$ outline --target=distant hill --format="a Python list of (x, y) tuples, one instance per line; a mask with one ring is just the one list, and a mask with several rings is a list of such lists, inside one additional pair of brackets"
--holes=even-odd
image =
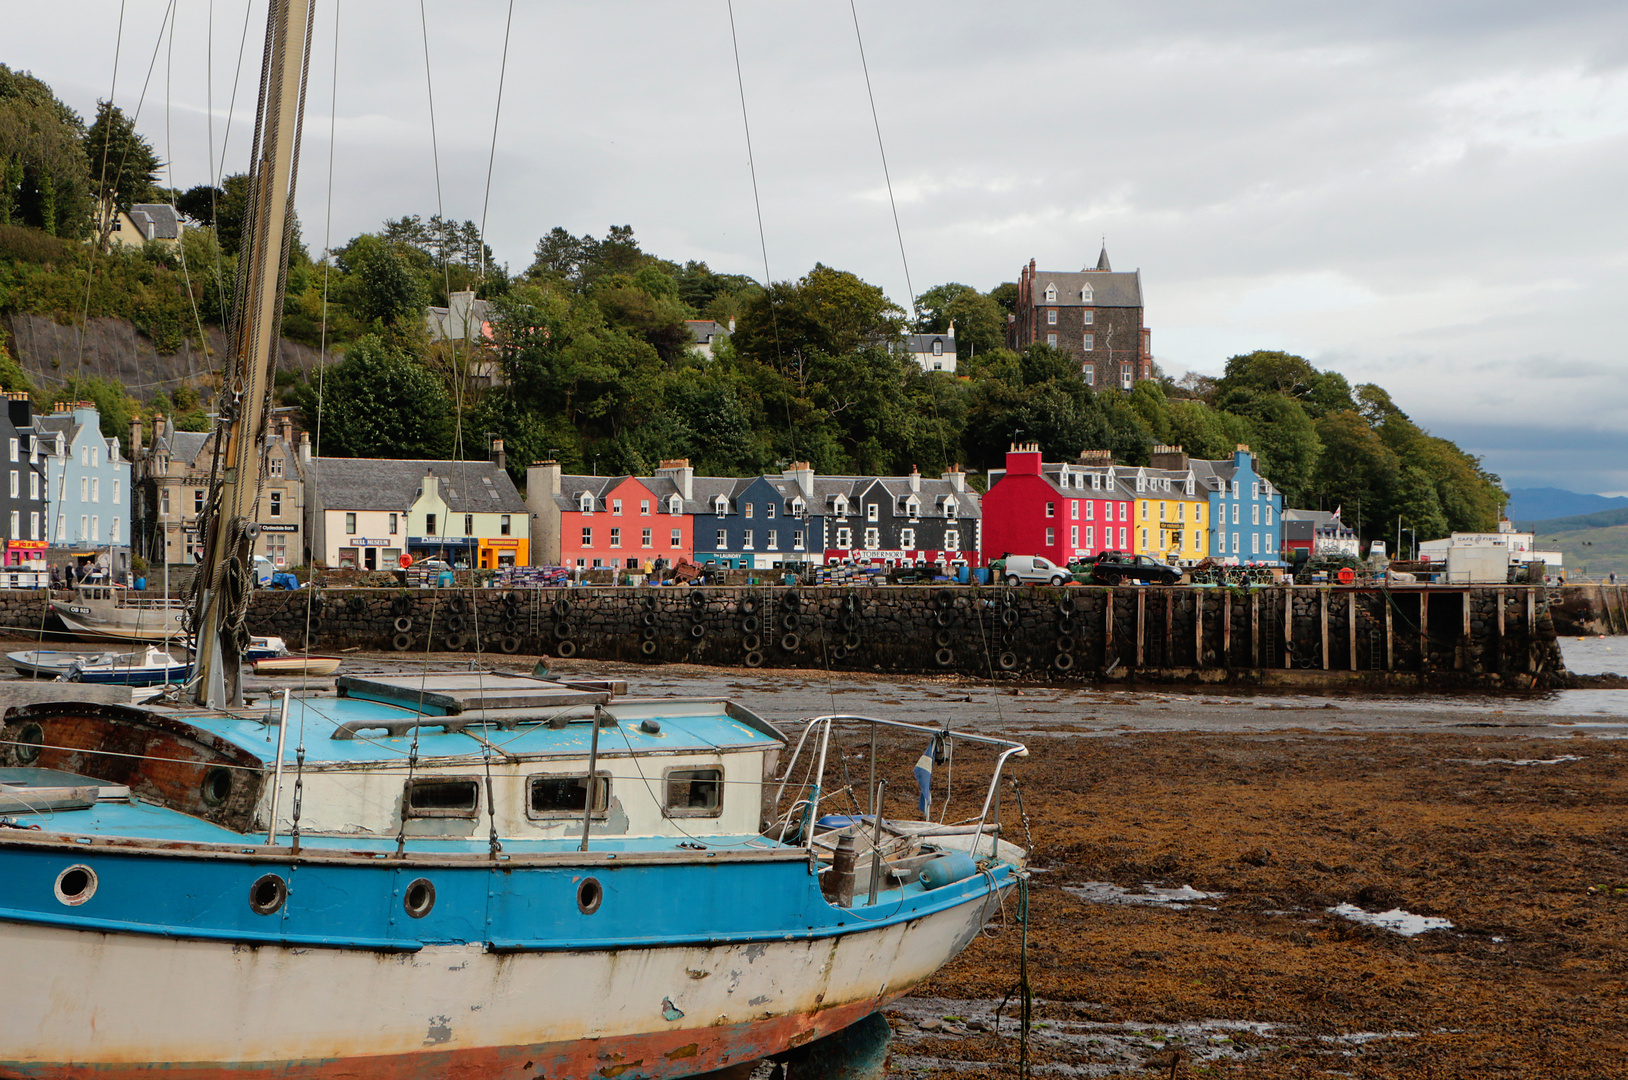
[(1573, 492), (1551, 487), (1523, 489), (1511, 489), (1506, 514), (1514, 522), (1535, 522), (1566, 517), (1573, 517), (1614, 509), (1628, 509), (1628, 497), (1611, 497)]
[(1514, 522), (1518, 528), (1542, 535), (1568, 533), (1628, 524), (1628, 507), (1590, 513), (1536, 520), (1518, 520)]

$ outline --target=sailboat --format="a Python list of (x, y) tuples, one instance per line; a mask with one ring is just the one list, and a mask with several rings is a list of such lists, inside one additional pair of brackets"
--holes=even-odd
[[(310, 0), (272, 0), (255, 145), (247, 281), (233, 329), (236, 392), (225, 406), (194, 616), (197, 668), (178, 707), (52, 702), (11, 709), (0, 723), (0, 1055), (0, 1077), (127, 1079), (489, 1076), (666, 1078), (692, 1076), (813, 1049), (858, 1028), (962, 951), (1024, 877), (1026, 852), (1003, 837), (999, 796), (1008, 762), (1028, 753), (1021, 743), (983, 733), (854, 716), (821, 716), (783, 727), (728, 699), (639, 698), (619, 684), (478, 672), (338, 676), (335, 693), (245, 700), (241, 675), (257, 439), (263, 426), (310, 12)], [(905, 814), (889, 815), (878, 745), (901, 742), (963, 757), (965, 815), (931, 814), (931, 763)], [(851, 779), (855, 744), (873, 748), (863, 785)]]

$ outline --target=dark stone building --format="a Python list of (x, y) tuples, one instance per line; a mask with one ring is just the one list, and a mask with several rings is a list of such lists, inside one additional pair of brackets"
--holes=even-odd
[(1095, 389), (1114, 387), (1129, 391), (1136, 381), (1152, 377), (1150, 330), (1143, 325), (1143, 299), (1139, 272), (1113, 273), (1104, 246), (1095, 267), (1076, 272), (1037, 271), (1034, 259), (1020, 271), (1019, 292), (1015, 312), (1008, 320), (1008, 346), (1018, 352), (1037, 341), (1060, 349), (1077, 358), (1083, 379)]

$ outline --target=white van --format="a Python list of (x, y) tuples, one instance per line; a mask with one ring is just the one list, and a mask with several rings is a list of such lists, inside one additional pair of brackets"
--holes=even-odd
[(1004, 560), (1004, 581), (1009, 586), (1016, 586), (1025, 583), (1049, 583), (1053, 585), (1065, 585), (1073, 579), (1067, 568), (1057, 566), (1044, 557), (1009, 555)]

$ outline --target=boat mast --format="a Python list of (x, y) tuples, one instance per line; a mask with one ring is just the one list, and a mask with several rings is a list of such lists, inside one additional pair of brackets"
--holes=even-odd
[(249, 568), (258, 525), (254, 522), (268, 404), (280, 324), (312, 17), (314, 0), (271, 0), (268, 12), (265, 68), (261, 76), (248, 209), (240, 258), (225, 383), (220, 392), (211, 487), (200, 532), (205, 536), (204, 558), (197, 571), (192, 624), (196, 636), (198, 674), (193, 700), (210, 708), (242, 705), (241, 658), (249, 640), (244, 618), (253, 584)]

